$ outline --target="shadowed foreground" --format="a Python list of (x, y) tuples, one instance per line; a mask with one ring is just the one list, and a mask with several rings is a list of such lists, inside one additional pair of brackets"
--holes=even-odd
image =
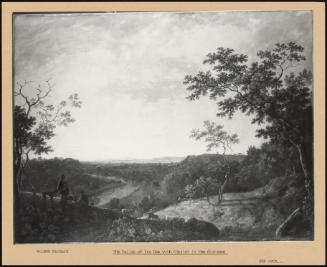
[[(58, 197), (51, 200), (43, 200), (39, 194), (25, 193), (21, 194), (20, 203), (15, 218), (15, 243), (53, 243), (76, 242), (158, 242), (191, 241), (238, 241), (261, 240), (276, 240), (275, 233), (278, 226), (285, 218), (282, 212), (282, 208), (294, 201), (293, 197), (280, 196), (272, 193), (277, 192), (283, 187), (284, 179), (275, 179), (272, 183), (251, 192), (225, 194), (224, 199), (219, 207), (210, 206), (205, 199), (196, 199), (184, 201), (155, 212), (158, 217), (154, 216), (151, 220), (146, 216), (139, 218), (131, 218), (121, 210), (107, 209), (91, 206), (87, 206), (71, 201), (63, 207)], [(312, 238), (307, 232), (301, 221), (297, 221), (289, 230), (287, 235), (277, 240), (308, 240)]]
[(26, 194), (22, 194), (19, 207), (15, 217), (15, 243), (51, 243), (74, 242), (127, 242), (166, 241), (178, 241), (219, 240), (219, 230), (212, 224), (208, 222), (198, 220), (194, 218), (186, 222), (182, 219), (176, 218), (165, 220), (136, 219), (123, 215), (120, 211), (80, 205), (78, 203), (70, 202), (64, 208), (59, 201), (53, 201), (41, 199), (38, 195)]

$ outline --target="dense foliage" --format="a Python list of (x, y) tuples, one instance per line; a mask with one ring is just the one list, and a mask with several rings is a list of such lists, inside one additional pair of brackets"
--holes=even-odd
[[(199, 156), (189, 156), (177, 166), (175, 168), (171, 173), (165, 176), (162, 185), (163, 192), (163, 197), (167, 197), (169, 199), (173, 202), (185, 197), (185, 192), (184, 190), (187, 185), (193, 184), (196, 180), (202, 176), (205, 177), (223, 177), (225, 173), (223, 156), (219, 155), (209, 154), (204, 154)], [(235, 171), (240, 167), (238, 167), (244, 156), (240, 155), (228, 155), (227, 157), (229, 160), (233, 170)], [(217, 192), (212, 191), (212, 194), (217, 194)], [(200, 196), (197, 194), (192, 197)], [(231, 174), (233, 177), (234, 173)]]
[(277, 43), (272, 48), (258, 51), (256, 61), (248, 62), (248, 56), (236, 53), (233, 49), (220, 47), (213, 53), (209, 53), (203, 63), (209, 65), (210, 69), (206, 72), (201, 71), (194, 75), (186, 75), (184, 81), (190, 94), (188, 98), (193, 101), (207, 95), (217, 103), (218, 110), (217, 116), (231, 118), (239, 111), (252, 117), (252, 123), (261, 126), (257, 131), (257, 136), (266, 138), (273, 144), (292, 149), (297, 153), (297, 160), (300, 164), (306, 193), (305, 204), (302, 208), (306, 217), (313, 218), (313, 128), (312, 95), (312, 74), (310, 70), (301, 69), (301, 64), (305, 59), (302, 46), (293, 42), (287, 43)]
[(24, 175), (23, 188), (28, 191), (33, 191), (40, 192), (50, 190), (56, 185), (59, 176), (62, 174), (66, 175), (70, 184), (73, 188), (81, 186), (83, 190), (90, 192), (100, 188), (110, 183), (104, 178), (109, 177), (115, 177), (122, 178), (126, 181), (137, 184), (146, 183), (151, 184), (155, 187), (159, 187), (161, 179), (172, 170), (175, 164), (163, 164), (159, 163), (143, 164), (117, 164), (105, 163), (101, 164), (85, 163), (74, 159), (66, 158), (68, 159), (55, 158), (51, 159), (32, 159)]
[(98, 240), (101, 241), (110, 240), (120, 242), (153, 242), (157, 241), (166, 242), (178, 241), (207, 240), (219, 240), (219, 230), (211, 223), (200, 221), (194, 218), (187, 221), (181, 218), (176, 218), (160, 220), (140, 220), (125, 218), (120, 218), (109, 224), (108, 229), (104, 235)]
[[(228, 156), (232, 171), (230, 180), (226, 187), (225, 192), (243, 192), (250, 191), (265, 185), (274, 178), (285, 175), (292, 174), (299, 177), (299, 182), (303, 183), (301, 168), (299, 163), (296, 159), (296, 152), (290, 148), (286, 149), (281, 146), (277, 146), (269, 143), (263, 143), (260, 148), (253, 147), (249, 147), (246, 155), (232, 155)], [(166, 175), (162, 183), (163, 188), (167, 197), (175, 201), (179, 199), (205, 197), (208, 195), (217, 195), (217, 181), (211, 177), (217, 177), (223, 179), (224, 175), (224, 164), (223, 155), (205, 154), (198, 156), (189, 156), (177, 166), (170, 174)], [(191, 190), (191, 186), (202, 183), (210, 188), (207, 192), (203, 191), (201, 186), (196, 186), (195, 190)]]

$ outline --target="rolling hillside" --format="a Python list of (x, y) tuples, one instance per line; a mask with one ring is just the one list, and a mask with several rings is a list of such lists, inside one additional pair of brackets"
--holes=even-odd
[[(299, 189), (292, 185), (292, 181), (287, 180), (284, 176), (273, 180), (265, 186), (249, 192), (239, 193), (225, 193), (222, 202), (219, 206), (214, 206), (209, 204), (206, 198), (195, 199), (183, 201), (156, 212), (155, 214), (162, 219), (167, 219), (176, 217), (188, 220), (192, 218), (207, 221), (213, 223), (219, 229), (226, 239), (231, 240), (244, 240), (255, 239), (260, 236), (264, 239), (273, 239), (277, 228), (286, 218), (290, 211), (297, 207), (299, 200), (295, 192), (299, 193)], [(210, 198), (212, 203), (217, 196), (213, 196)], [(262, 232), (266, 232), (263, 237)]]

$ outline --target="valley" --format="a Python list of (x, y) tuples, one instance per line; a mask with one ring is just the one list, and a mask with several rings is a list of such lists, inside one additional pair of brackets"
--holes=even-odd
[[(174, 227), (188, 228), (188, 222), (195, 227), (200, 229), (204, 237), (205, 228), (201, 228), (201, 224), (208, 224), (209, 229), (213, 227), (219, 231), (219, 240), (276, 240), (275, 231), (289, 214), (297, 208), (302, 198), (303, 190), (296, 176), (276, 175), (272, 177), (267, 177), (264, 172), (252, 174), (245, 181), (248, 164), (246, 155), (229, 155), (233, 169), (238, 171), (233, 174), (219, 205), (215, 205), (218, 196), (214, 194), (210, 195), (196, 194), (189, 197), (185, 192), (186, 185), (197, 183), (197, 179), (200, 175), (209, 176), (219, 176), (221, 158), (214, 154), (205, 154), (197, 156), (189, 156), (179, 163), (134, 163), (130, 164), (120, 163), (84, 163), (72, 159), (32, 160), (28, 175), (30, 182), (25, 178), (24, 192), (31, 192), (25, 196), (32, 197), (33, 190), (38, 198), (42, 197), (41, 193), (54, 187), (58, 176), (62, 173), (66, 173), (71, 195), (76, 199), (70, 204), (72, 209), (78, 209), (80, 192), (84, 192), (88, 195), (91, 206), (84, 210), (83, 214), (78, 211), (75, 219), (89, 215), (87, 226), (81, 226), (87, 234), (84, 238), (79, 231), (69, 240), (93, 240), (99, 238), (104, 241), (109, 240), (127, 240), (135, 238), (141, 240), (146, 237), (125, 236), (125, 230), (131, 228), (133, 233), (143, 225), (153, 224), (156, 233), (155, 237), (146, 236), (147, 240), (154, 238), (161, 240), (172, 240), (179, 237)], [(114, 226), (115, 232), (107, 233), (107, 220), (114, 222), (119, 219), (119, 224)], [(183, 238), (195, 240), (202, 237), (200, 233), (197, 237), (187, 232)], [(298, 237), (298, 225), (291, 231)], [(59, 195), (53, 201), (54, 205), (59, 205)], [(160, 230), (168, 231), (166, 237), (160, 235)], [(47, 203), (47, 209), (52, 205)], [(92, 224), (92, 217), (95, 224)]]

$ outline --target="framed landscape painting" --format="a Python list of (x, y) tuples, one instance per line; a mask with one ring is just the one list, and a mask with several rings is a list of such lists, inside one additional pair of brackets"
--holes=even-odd
[(90, 3), (77, 5), (53, 3), (46, 5), (5, 3), (6, 64), (3, 89), (5, 103), (6, 169), (3, 180), (11, 204), (5, 206), (6, 218), (3, 229), (8, 229), (3, 246), (7, 262), (24, 263), (12, 254), (19, 250), (27, 255), (26, 262), (40, 262), (52, 264), (130, 264), (148, 263), (158, 258), (158, 263), (255, 264), (319, 263), (323, 261), (324, 160), (323, 141), (323, 64), (322, 60), (323, 36), (319, 36), (324, 6), (320, 4), (277, 5), (272, 9), (263, 4), (194, 4), (186, 3), (146, 4)]

